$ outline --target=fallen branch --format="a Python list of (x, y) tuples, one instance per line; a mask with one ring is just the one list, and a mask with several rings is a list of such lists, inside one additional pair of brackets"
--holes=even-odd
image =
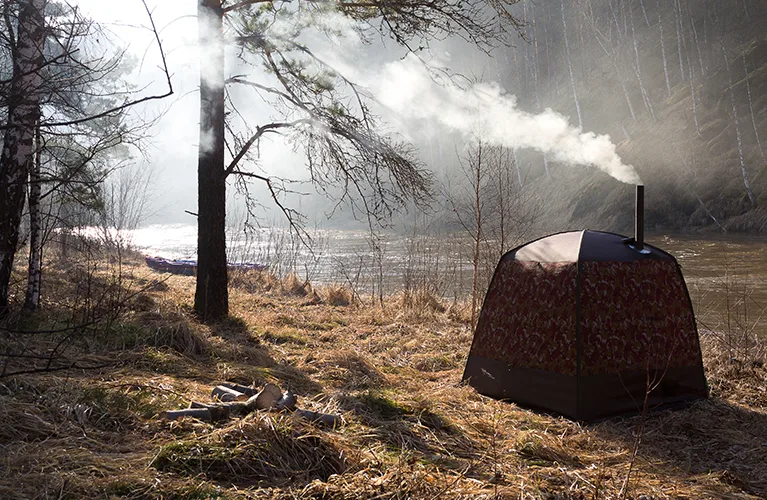
[(191, 408), (179, 410), (171, 410), (164, 412), (163, 417), (168, 420), (174, 420), (187, 416), (199, 419), (205, 421), (214, 422), (226, 420), (230, 419), (230, 412), (228, 407), (224, 406), (211, 406), (213, 407), (197, 408)]
[(297, 408), (297, 396), (289, 391), (283, 392), (277, 384), (267, 383), (260, 392), (255, 388), (232, 383), (223, 383), (213, 388), (211, 396), (219, 401), (215, 403), (204, 403), (192, 401), (189, 408), (178, 410), (169, 410), (162, 413), (160, 417), (169, 420), (174, 420), (185, 417), (190, 417), (209, 422), (216, 422), (226, 420), (234, 416), (244, 416), (255, 411), (263, 410), (268, 411), (285, 411), (316, 424), (334, 428), (342, 423), (341, 415), (318, 412)]
[(215, 399), (217, 399), (223, 402), (240, 401), (246, 401), (249, 397), (245, 394), (236, 390), (223, 385), (215, 387), (210, 395)]

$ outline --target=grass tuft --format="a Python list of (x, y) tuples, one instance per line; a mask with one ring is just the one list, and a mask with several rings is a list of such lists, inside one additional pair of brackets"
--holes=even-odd
[(347, 466), (347, 460), (328, 435), (297, 423), (287, 416), (262, 414), (253, 414), (245, 419), (200, 437), (174, 442), (163, 446), (149, 465), (159, 470), (190, 476), (201, 475), (212, 480), (221, 480), (236, 485), (259, 486), (280, 484), (289, 481), (309, 482), (314, 479), (327, 480), (331, 475), (343, 473)]
[(323, 293), (325, 301), (332, 306), (343, 307), (351, 305), (353, 300), (352, 293), (345, 287), (338, 285), (325, 286)]

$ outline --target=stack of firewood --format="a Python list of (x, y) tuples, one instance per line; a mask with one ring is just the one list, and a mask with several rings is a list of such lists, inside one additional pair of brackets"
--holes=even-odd
[(232, 383), (224, 383), (213, 388), (211, 396), (218, 401), (214, 403), (200, 403), (192, 401), (188, 409), (163, 411), (162, 417), (169, 420), (174, 420), (184, 417), (190, 417), (212, 422), (222, 421), (237, 416), (243, 416), (254, 411), (286, 411), (317, 424), (334, 427), (341, 423), (340, 415), (317, 412), (296, 408), (297, 396), (290, 391), (283, 392), (276, 384), (268, 383), (260, 391), (256, 388)]

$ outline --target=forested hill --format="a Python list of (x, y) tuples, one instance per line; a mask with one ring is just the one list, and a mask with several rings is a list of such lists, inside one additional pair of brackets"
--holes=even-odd
[[(572, 124), (582, 123), (583, 129), (610, 134), (625, 162), (635, 166), (647, 188), (647, 217), (650, 228), (667, 229), (725, 228), (730, 231), (767, 231), (767, 29), (767, 2), (761, 0), (570, 0), (539, 1), (525, 0), (519, 4), (517, 13), (526, 20), (529, 41), (496, 56), (503, 85), (520, 98), (520, 104), (531, 111), (549, 107), (568, 115)], [(552, 224), (624, 229), (630, 222), (633, 188), (609, 178), (601, 172), (548, 163), (551, 178), (543, 182), (545, 171), (542, 155), (529, 152), (520, 163), (547, 197), (547, 217)]]

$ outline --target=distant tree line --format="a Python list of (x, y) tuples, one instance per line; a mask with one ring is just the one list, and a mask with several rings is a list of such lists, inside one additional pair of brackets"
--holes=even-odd
[[(588, 0), (544, 2), (525, 0), (516, 5), (514, 12), (524, 21), (525, 42), (505, 52), (499, 72), (503, 85), (529, 109), (551, 108), (569, 114), (572, 122), (581, 124), (585, 130), (610, 133), (624, 159), (635, 165), (644, 181), (652, 185), (648, 191), (651, 224), (688, 226), (741, 227), (736, 221), (749, 212), (759, 213), (767, 192), (767, 159), (762, 142), (767, 132), (767, 104), (762, 97), (767, 94), (767, 44), (761, 27), (767, 20), (767, 3), (757, 0), (726, 2), (695, 0)], [(532, 176), (554, 176), (554, 183), (569, 183), (576, 191), (595, 190), (596, 175), (574, 173), (564, 168), (553, 169), (548, 158), (525, 153), (522, 162), (533, 166)], [(608, 210), (595, 205), (592, 211), (607, 215), (616, 208), (611, 202)], [(565, 202), (551, 207), (560, 213), (568, 213)], [(579, 197), (574, 190), (566, 198), (572, 202)], [(616, 196), (621, 187), (612, 183)]]

